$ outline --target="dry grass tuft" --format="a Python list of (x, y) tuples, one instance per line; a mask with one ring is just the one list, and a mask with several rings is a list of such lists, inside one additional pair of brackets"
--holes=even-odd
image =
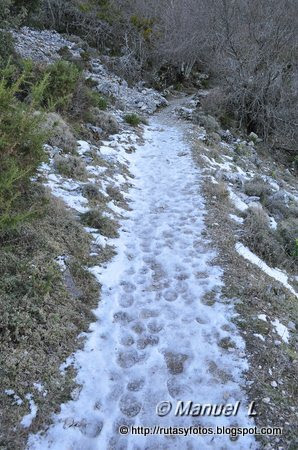
[(268, 184), (261, 179), (263, 178), (257, 177), (252, 178), (254, 179), (245, 182), (244, 187), (244, 191), (246, 195), (251, 196), (256, 196), (260, 198), (262, 202), (264, 201), (266, 197), (270, 195), (272, 192), (272, 190)]
[(62, 118), (59, 114), (55, 113), (49, 113), (45, 115), (45, 119), (42, 128), (51, 135), (48, 140), (48, 144), (60, 148), (67, 153), (71, 153), (75, 151), (77, 146), (77, 142), (69, 126)]
[(122, 193), (121, 192), (118, 188), (112, 186), (108, 186), (106, 190), (108, 195), (116, 202), (119, 203), (125, 203), (125, 200)]
[(88, 173), (87, 175), (86, 167), (84, 161), (80, 157), (74, 156), (67, 156), (67, 157), (57, 155), (54, 160), (54, 166), (57, 171), (62, 175), (67, 177), (83, 181), (87, 179)]
[(261, 207), (251, 207), (247, 210), (244, 222), (244, 231), (243, 238), (248, 247), (261, 258), (265, 260), (269, 265), (274, 266), (283, 264), (286, 258), (284, 250), (281, 244), (279, 243), (277, 234), (274, 230), (270, 228), (268, 216)]
[(82, 188), (82, 192), (84, 196), (88, 199), (91, 204), (96, 205), (100, 205), (105, 208), (108, 198), (101, 193), (95, 184), (89, 183), (85, 184)]
[(227, 202), (229, 198), (229, 192), (227, 188), (227, 186), (225, 182), (221, 182), (215, 183), (209, 182), (207, 188), (209, 192), (209, 195), (214, 196), (217, 198), (215, 199), (222, 201)]
[(93, 209), (81, 215), (81, 220), (83, 224), (89, 227), (98, 229), (102, 235), (111, 238), (115, 238), (119, 236), (117, 230), (118, 226), (115, 221), (109, 218), (104, 216), (96, 209)]

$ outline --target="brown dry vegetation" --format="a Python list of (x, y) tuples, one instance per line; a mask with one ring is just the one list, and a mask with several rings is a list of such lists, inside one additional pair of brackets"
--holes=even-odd
[[(0, 390), (1, 412), (0, 419), (1, 425), (0, 436), (1, 448), (23, 448), (28, 430), (23, 429), (19, 424), (22, 417), (28, 413), (28, 402), (25, 398), (26, 394), (33, 393), (38, 407), (38, 415), (29, 431), (37, 431), (47, 421), (50, 414), (56, 410), (57, 406), (69, 398), (74, 385), (72, 368), (63, 377), (59, 371), (59, 366), (80, 345), (76, 337), (83, 331), (87, 331), (89, 323), (93, 320), (92, 310), (98, 302), (99, 294), (98, 284), (86, 269), (89, 263), (90, 239), (70, 211), (66, 210), (64, 204), (51, 196), (39, 187), (34, 187), (32, 192), (40, 206), (41, 215), (29, 224), (23, 225), (19, 230), (1, 235), (1, 254), (0, 259), (1, 283), (0, 306), (2, 311), (0, 324), (1, 338), (1, 373)], [(12, 389), (24, 402), (22, 406), (13, 405), (13, 398), (4, 394), (5, 389)], [(66, 256), (66, 270), (62, 273), (54, 259), (62, 255)], [(41, 381), (49, 394), (45, 397), (33, 388), (33, 383)]]
[[(297, 338), (294, 333), (298, 317), (297, 299), (283, 286), (237, 254), (235, 247), (236, 242), (240, 240), (246, 243), (252, 250), (269, 263), (278, 263), (289, 270), (293, 269), (292, 255), (286, 255), (285, 241), (281, 239), (282, 221), (276, 230), (272, 230), (269, 226), (268, 214), (260, 208), (250, 208), (244, 215), (244, 226), (237, 224), (229, 217), (229, 213), (234, 212), (234, 208), (225, 194), (225, 184), (221, 182), (217, 184), (211, 181), (208, 175), (203, 175), (202, 186), (208, 212), (205, 220), (207, 228), (205, 234), (212, 242), (212, 247), (216, 246), (219, 254), (214, 262), (224, 269), (223, 279), (224, 283), (223, 294), (228, 302), (233, 304), (238, 315), (234, 319), (246, 344), (246, 351), (249, 361), (249, 369), (246, 375), (248, 396), (251, 401), (255, 401), (258, 415), (255, 419), (257, 426), (284, 426), (284, 433), (282, 437), (260, 437), (261, 448), (296, 448), (297, 436), (293, 425), (296, 424), (298, 372)], [(291, 340), (287, 345), (276, 333), (271, 323), (277, 317), (282, 324), (289, 325), (291, 332)], [(208, 167), (208, 162), (201, 156), (205, 154), (209, 156), (210, 149), (193, 141), (193, 159), (202, 167)], [(243, 186), (251, 194), (266, 198), (269, 189), (263, 183), (252, 183)], [(292, 229), (287, 242), (293, 243), (294, 227), (292, 222), (286, 230)], [(212, 293), (205, 298), (206, 304), (212, 305), (215, 299)], [(267, 316), (266, 322), (257, 318), (260, 313)], [(226, 341), (218, 343), (225, 351)], [(269, 404), (263, 401), (269, 398)], [(262, 335), (264, 340), (255, 335)]]
[[(284, 426), (284, 434), (283, 438), (261, 438), (264, 447), (268, 442), (275, 448), (283, 445), (287, 448), (295, 448), (295, 431), (292, 426), (296, 420), (295, 410), (297, 394), (297, 381), (298, 357), (294, 340), (288, 345), (284, 344), (275, 333), (270, 321), (265, 322), (257, 318), (257, 314), (266, 314), (271, 321), (278, 317), (282, 323), (296, 322), (298, 317), (297, 301), (287, 290), (237, 254), (235, 250), (235, 243), (239, 234), (239, 229), (229, 218), (230, 206), (214, 199), (213, 183), (205, 182), (203, 187), (208, 209), (208, 214), (206, 218), (207, 234), (216, 245), (219, 252), (218, 258), (213, 263), (219, 263), (224, 270), (224, 281), (225, 285), (223, 292), (228, 301), (234, 304), (236, 310), (239, 315), (235, 320), (245, 341), (250, 367), (246, 376), (250, 383), (247, 387), (248, 396), (251, 401), (256, 401), (257, 414), (256, 423), (260, 426)], [(265, 343), (254, 335), (259, 333), (265, 337)], [(274, 380), (279, 384), (276, 389), (270, 385)], [(262, 400), (267, 397), (271, 399), (269, 405)], [(216, 227), (213, 223), (219, 223), (221, 227)]]
[(85, 164), (83, 160), (77, 156), (67, 155), (68, 156), (63, 156), (57, 155), (54, 160), (54, 166), (57, 171), (62, 175), (67, 177), (83, 181), (87, 179), (87, 173)]

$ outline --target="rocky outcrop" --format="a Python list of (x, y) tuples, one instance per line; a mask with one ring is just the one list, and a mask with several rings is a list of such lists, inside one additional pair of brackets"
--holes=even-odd
[(34, 30), (27, 27), (20, 28), (22, 29), (11, 31), (15, 40), (15, 47), (20, 56), (25, 59), (31, 59), (36, 62), (51, 63), (61, 58), (58, 51), (65, 47), (66, 47), (73, 52), (78, 52), (77, 45), (67, 40), (55, 31), (43, 30), (45, 31)]
[[(139, 111), (144, 114), (151, 114), (155, 112), (157, 108), (165, 106), (168, 104), (167, 100), (159, 93), (153, 89), (145, 87), (142, 82), (130, 87), (124, 79), (118, 76), (108, 69), (101, 59), (92, 59), (90, 65), (90, 70), (85, 72), (86, 77), (91, 79), (97, 83), (96, 88), (97, 91), (107, 96), (116, 98), (118, 103), (121, 108), (127, 111)], [(18, 30), (13, 31), (13, 35), (16, 41), (16, 49), (22, 58), (31, 59), (35, 61), (47, 64), (51, 63), (61, 58), (59, 52), (63, 49), (68, 50), (74, 59), (79, 59), (82, 51), (78, 43), (72, 42), (66, 39), (54, 31), (40, 31), (31, 29), (26, 26)], [(104, 57), (106, 62), (108, 57)]]
[(97, 83), (96, 89), (101, 93), (105, 95), (115, 97), (122, 107), (128, 111), (140, 110), (143, 113), (151, 114), (158, 108), (169, 104), (163, 96), (153, 89), (146, 88), (143, 83), (139, 83), (133, 87), (129, 87), (127, 82), (118, 76), (108, 71), (98, 58), (92, 61), (92, 71), (86, 73), (87, 76)]

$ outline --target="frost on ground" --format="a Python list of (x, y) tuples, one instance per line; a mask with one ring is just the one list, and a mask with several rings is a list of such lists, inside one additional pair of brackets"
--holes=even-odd
[[(54, 418), (54, 423), (45, 434), (30, 435), (28, 449), (61, 449), (146, 448), (231, 448), (244, 449), (257, 448), (253, 437), (248, 436), (234, 443), (227, 436), (213, 437), (197, 437), (127, 436), (121, 437), (118, 432), (120, 425), (167, 426), (207, 426), (228, 425), (249, 426), (254, 424), (247, 416), (243, 374), (247, 367), (243, 342), (231, 320), (234, 311), (221, 295), (221, 269), (212, 264), (214, 254), (204, 236), (204, 203), (198, 192), (200, 184), (200, 174), (193, 164), (190, 150), (183, 140), (183, 130), (174, 126), (161, 114), (151, 121), (145, 132), (145, 145), (138, 147), (136, 153), (129, 154), (134, 185), (129, 194), (132, 208), (121, 221), (120, 239), (114, 241), (118, 254), (106, 268), (93, 267), (92, 271), (102, 285), (102, 299), (96, 311), (97, 320), (91, 327), (84, 349), (77, 352), (72, 359), (78, 370), (77, 383), (82, 387)], [(166, 400), (191, 400), (200, 403), (232, 403), (241, 400), (241, 408), (238, 417), (197, 418), (168, 416), (160, 419), (156, 414), (156, 404)], [(223, 339), (230, 341), (228, 346), (219, 345)]]
[[(208, 106), (203, 104), (194, 108), (190, 120), (194, 123), (191, 137), (194, 159), (199, 165), (202, 176), (202, 190), (208, 210), (205, 221), (206, 234), (218, 251), (216, 261), (223, 269), (224, 286), (221, 291), (230, 299), (237, 299), (235, 306), (238, 315), (235, 320), (246, 343), (246, 349), (250, 365), (246, 375), (249, 387), (247, 393), (251, 401), (256, 401), (258, 414), (255, 418), (256, 426), (283, 426), (283, 436), (265, 436), (258, 438), (260, 448), (273, 449), (297, 448), (297, 431), (292, 425), (297, 422), (297, 396), (295, 391), (297, 384), (297, 291), (295, 244), (298, 204), (298, 188), (294, 170), (279, 161), (276, 153), (272, 154), (265, 144), (260, 144), (254, 135), (239, 134), (235, 131), (224, 130), (216, 118), (207, 116)], [(201, 98), (200, 91), (196, 97)]]
[(38, 409), (33, 399), (32, 398), (32, 394), (28, 394), (27, 393), (26, 398), (29, 402), (30, 412), (29, 414), (25, 415), (21, 421), (21, 425), (25, 428), (29, 428), (36, 416)]
[(239, 254), (252, 263), (256, 265), (263, 271), (272, 278), (278, 281), (282, 284), (293, 294), (298, 298), (298, 295), (291, 285), (289, 285), (288, 281), (288, 277), (285, 273), (278, 269), (275, 269), (270, 267), (256, 255), (252, 253), (249, 249), (239, 242), (236, 245), (236, 249)]
[[(200, 125), (193, 128), (192, 139), (195, 146), (195, 153), (199, 161), (205, 180), (214, 185), (221, 185), (222, 194), (226, 191), (226, 195), (237, 214), (230, 214), (229, 217), (240, 225), (240, 230), (245, 224), (245, 218), (252, 208), (267, 218), (269, 234), (271, 229), (274, 233), (277, 241), (287, 218), (292, 217), (293, 223), (296, 219), (298, 208), (298, 196), (297, 185), (292, 174), (287, 170), (278, 178), (272, 167), (276, 168), (274, 163), (263, 162), (258, 155), (256, 144), (260, 141), (254, 133), (244, 140), (232, 135), (231, 131), (222, 129), (213, 117), (213, 130), (208, 133), (199, 120)], [(268, 275), (279, 282), (297, 297), (297, 292), (288, 282), (288, 278), (295, 280), (295, 267), (289, 254), (287, 264), (283, 264), (283, 272), (278, 268), (272, 269), (248, 248), (241, 243), (237, 243), (237, 250), (239, 254), (257, 266)], [(190, 117), (186, 118), (197, 124), (196, 114), (206, 118), (202, 109), (197, 110), (193, 104), (193, 100), (188, 100)], [(175, 114), (185, 119), (185, 112), (185, 108), (176, 108)], [(293, 236), (291, 254), (295, 254), (295, 240)], [(251, 233), (260, 231), (256, 228)]]

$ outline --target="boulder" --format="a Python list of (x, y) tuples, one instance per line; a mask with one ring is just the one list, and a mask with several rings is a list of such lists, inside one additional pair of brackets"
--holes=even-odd
[(179, 107), (175, 109), (175, 113), (180, 117), (186, 120), (192, 120), (193, 116), (193, 109), (188, 108), (184, 107)]
[(227, 171), (220, 169), (215, 174), (215, 176), (216, 180), (221, 181), (232, 183), (240, 187), (242, 187), (243, 186), (246, 179), (246, 178), (243, 174), (229, 171)]

